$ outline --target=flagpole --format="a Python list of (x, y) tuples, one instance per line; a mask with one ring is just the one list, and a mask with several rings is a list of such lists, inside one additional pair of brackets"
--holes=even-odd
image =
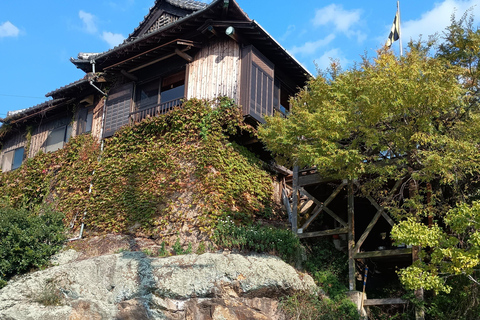
[(401, 33), (401, 21), (400, 12), (399, 1), (397, 1), (397, 6), (398, 18), (399, 22), (398, 20), (399, 31), (398, 29), (399, 37), (399, 42), (400, 56), (403, 56), (402, 40)]

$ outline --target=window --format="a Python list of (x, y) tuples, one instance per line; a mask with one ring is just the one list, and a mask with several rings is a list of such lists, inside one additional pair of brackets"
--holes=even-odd
[(160, 103), (159, 88), (160, 90), (159, 79), (137, 86), (136, 91), (136, 109), (145, 109), (157, 106)]
[(180, 99), (184, 98), (185, 84), (185, 70), (177, 73), (152, 81), (137, 86), (135, 97), (135, 105), (137, 110), (152, 108), (166, 103), (170, 105), (172, 104), (179, 105)]
[(93, 108), (87, 109), (86, 107), (85, 109), (81, 109), (79, 112), (77, 130), (77, 134), (80, 134), (89, 133), (92, 131), (93, 115)]
[(284, 116), (288, 115), (288, 114), (290, 110), (289, 101), (290, 93), (291, 91), (287, 89), (287, 87), (277, 78), (275, 78), (274, 98), (273, 99), (274, 112), (280, 112), (280, 114)]
[(161, 96), (161, 103), (165, 103), (170, 102), (184, 98), (185, 84), (185, 70), (180, 72), (176, 73), (166, 77), (162, 79)]
[(9, 171), (14, 170), (20, 167), (23, 161), (25, 148), (21, 147), (14, 150), (4, 153), (2, 164), (2, 171), (5, 172)]
[(71, 125), (66, 125), (68, 126), (63, 126), (52, 130), (47, 138), (45, 145), (45, 152), (52, 152), (62, 148), (69, 140), (71, 136), (71, 129), (72, 129)]

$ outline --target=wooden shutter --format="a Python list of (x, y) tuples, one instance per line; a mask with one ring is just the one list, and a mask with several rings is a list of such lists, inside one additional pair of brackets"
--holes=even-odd
[(11, 151), (4, 153), (3, 157), (2, 166), (2, 172), (6, 172), (11, 170), (12, 168), (13, 160), (14, 156), (14, 152), (13, 150)]
[(246, 99), (241, 97), (241, 102), (243, 106), (244, 114), (251, 116), (260, 122), (264, 122), (264, 115), (273, 115), (274, 81), (274, 65), (253, 47), (245, 47), (242, 53), (242, 97), (249, 97)]
[(77, 134), (78, 135), (82, 134), (86, 132), (86, 123), (87, 111), (89, 111), (85, 108), (83, 108), (78, 111), (77, 131), (76, 135)]
[(133, 83), (129, 83), (111, 89), (105, 105), (106, 110), (105, 111), (103, 138), (109, 137), (113, 135), (119, 128), (129, 123), (129, 116), (131, 107), (131, 103), (133, 88)]

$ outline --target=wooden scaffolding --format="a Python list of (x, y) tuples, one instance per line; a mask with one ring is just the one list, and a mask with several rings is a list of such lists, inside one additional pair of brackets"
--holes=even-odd
[[(283, 180), (282, 201), (288, 213), (292, 226), (292, 231), (300, 238), (306, 238), (343, 235), (346, 240), (346, 247), (348, 251), (349, 291), (356, 291), (356, 263), (361, 262), (365, 259), (400, 259), (413, 261), (418, 259), (418, 248), (401, 248), (387, 249), (386, 247), (368, 251), (363, 245), (381, 218), (392, 228), (394, 221), (380, 204), (368, 194), (363, 193), (358, 180), (337, 180), (321, 177), (314, 169), (300, 170), (294, 166), (293, 173)], [(364, 205), (375, 211), (369, 213), (368, 218), (372, 217), (368, 223), (362, 221), (366, 227), (362, 230), (356, 229), (355, 205), (356, 197), (368, 200), (369, 205)], [(407, 302), (399, 298), (379, 299), (364, 299), (362, 294), (362, 306), (402, 304)], [(335, 227), (323, 226), (322, 230), (312, 230), (312, 223), (324, 214), (334, 220)], [(330, 185), (329, 195), (319, 199), (306, 189)], [(338, 201), (346, 202), (346, 212), (339, 213), (328, 207), (341, 193), (343, 198)], [(383, 200), (383, 204), (391, 201), (395, 193), (403, 185), (401, 180), (395, 183)], [(423, 319), (422, 313), (417, 312), (417, 319)], [(299, 217), (303, 217), (303, 221), (299, 221)], [(355, 233), (355, 229), (362, 232)]]

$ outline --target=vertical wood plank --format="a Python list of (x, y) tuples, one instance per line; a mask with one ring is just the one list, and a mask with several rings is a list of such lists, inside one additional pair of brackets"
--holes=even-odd
[[(419, 306), (415, 308), (415, 319), (418, 320), (424, 320), (425, 318), (425, 312), (423, 308), (424, 307)], [(419, 260), (419, 253), (421, 249), (419, 246), (413, 246), (412, 249), (412, 263), (418, 260)], [(415, 296), (418, 300), (423, 301), (424, 299), (424, 291), (422, 287), (421, 289), (415, 290), (414, 295), (415, 293)]]
[(355, 286), (356, 282), (355, 273), (355, 261), (354, 257), (355, 239), (354, 216), (354, 206), (353, 179), (348, 184), (348, 244), (348, 256), (349, 262), (348, 260), (349, 270), (349, 290), (352, 291), (356, 290)]
[(299, 169), (298, 165), (295, 165), (293, 169), (293, 179), (292, 183), (293, 191), (292, 215), (292, 230), (294, 234), (297, 234), (298, 228), (297, 224), (298, 198), (298, 187), (299, 189), (298, 182), (298, 177)]

